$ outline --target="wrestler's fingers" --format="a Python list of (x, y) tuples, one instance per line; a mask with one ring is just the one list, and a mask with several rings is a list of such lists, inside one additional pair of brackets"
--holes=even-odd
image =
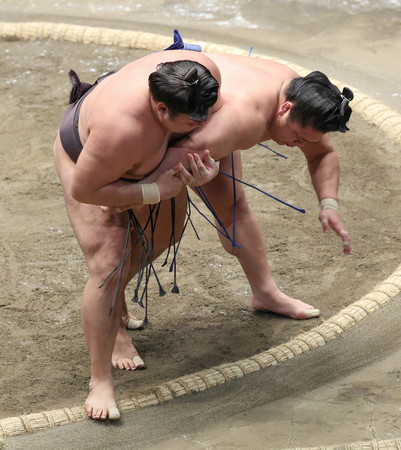
[(351, 243), (351, 239), (347, 230), (341, 230), (338, 234), (340, 235), (343, 242), (344, 248), (344, 253), (348, 253), (347, 254), (351, 253), (351, 249), (352, 247)]
[[(199, 173), (203, 178), (209, 174), (209, 168), (205, 165), (203, 160), (202, 160), (198, 154), (195, 154), (194, 157)], [(209, 152), (207, 151), (206, 151), (207, 153)]]
[(165, 172), (168, 176), (174, 176), (178, 175), (181, 170), (183, 167), (181, 162), (179, 163), (177, 163), (173, 168), (169, 169)]
[(190, 185), (190, 186), (195, 184), (195, 179), (193, 175), (182, 166), (181, 166), (176, 175), (181, 181), (182, 183), (186, 185)]
[(189, 164), (190, 168), (190, 172), (195, 176), (197, 176), (199, 171), (194, 159), (194, 155), (188, 152), (187, 157)]
[(337, 233), (342, 239), (342, 240), (344, 243), (348, 241), (350, 241), (349, 233), (344, 228), (337, 232)]
[(344, 254), (348, 255), (352, 254), (352, 248), (351, 241), (344, 241), (343, 244)]
[(204, 161), (204, 169), (202, 169), (201, 174), (204, 175), (212, 176), (212, 178), (216, 175), (217, 175), (219, 168), (214, 159), (211, 157)]
[(345, 254), (351, 254), (352, 250), (351, 240), (348, 232), (344, 229), (343, 229), (339, 231), (338, 234), (342, 239), (343, 243), (344, 251)]
[(331, 226), (330, 228), (329, 222), (327, 218), (324, 218), (320, 219), (320, 221), (322, 225), (323, 230), (326, 234), (329, 230), (330, 232)]
[(204, 162), (207, 164), (211, 167), (213, 167), (215, 163), (215, 160), (211, 157), (210, 152), (209, 150), (205, 150), (203, 157)]
[(192, 174), (196, 177), (197, 175), (203, 176), (207, 174), (207, 170), (200, 157), (197, 153), (193, 153), (195, 154), (188, 154), (188, 158)]
[(171, 175), (173, 179), (178, 179), (185, 184), (189, 184), (186, 182), (192, 180), (192, 174), (186, 169), (185, 168), (181, 162), (169, 170)]
[(194, 186), (196, 183), (195, 178), (190, 174), (187, 175), (182, 173), (178, 173), (180, 174), (178, 175), (182, 183), (189, 186)]

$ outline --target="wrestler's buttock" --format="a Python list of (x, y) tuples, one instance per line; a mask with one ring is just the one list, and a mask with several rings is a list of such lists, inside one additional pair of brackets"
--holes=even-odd
[(60, 138), (59, 133), (58, 133), (55, 140), (53, 148), (53, 155), (57, 171), (58, 171), (60, 176), (60, 170), (62, 170), (64, 166), (65, 167), (73, 167), (76, 165), (75, 164), (71, 159), (64, 149)]

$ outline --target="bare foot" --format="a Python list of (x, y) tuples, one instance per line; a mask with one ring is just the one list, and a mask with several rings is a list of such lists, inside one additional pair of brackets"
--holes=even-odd
[(306, 319), (318, 317), (320, 313), (320, 311), (312, 306), (297, 299), (294, 299), (288, 296), (277, 289), (274, 295), (267, 298), (266, 296), (262, 301), (253, 297), (252, 300), (252, 305), (255, 310), (262, 311), (271, 312), (289, 317), (295, 319)]
[(89, 394), (85, 402), (85, 407), (88, 417), (89, 417), (95, 420), (106, 420), (107, 416), (111, 420), (119, 420), (120, 414), (115, 399), (112, 379), (108, 380), (97, 381), (92, 378), (89, 384)]
[(122, 323), (118, 330), (114, 347), (111, 361), (114, 368), (119, 368), (125, 370), (145, 369), (145, 364), (138, 354), (127, 331)]

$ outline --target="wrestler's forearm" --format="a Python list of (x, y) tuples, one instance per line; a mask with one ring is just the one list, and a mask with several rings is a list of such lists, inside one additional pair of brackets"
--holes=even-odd
[(339, 178), (339, 162), (337, 154), (335, 152), (331, 152), (324, 155), (320, 158), (308, 162), (308, 166), (313, 186), (319, 200), (326, 198), (338, 198)]
[[(126, 209), (127, 204), (133, 207), (148, 204), (155, 204), (162, 200), (166, 200), (174, 197), (182, 190), (183, 186), (191, 181), (187, 179), (189, 174), (184, 174), (180, 167), (176, 167), (161, 174), (154, 183), (147, 182), (143, 183), (119, 180), (94, 189), (89, 184), (86, 190), (81, 187), (77, 189), (73, 186), (72, 191), (72, 195), (78, 202), (110, 207), (120, 209)], [(200, 177), (207, 181), (210, 177), (209, 170), (205, 170), (205, 174)]]
[(81, 203), (114, 207), (120, 207), (126, 205), (143, 205), (143, 197), (142, 188), (139, 183), (132, 183), (119, 180), (113, 183), (101, 187), (95, 190), (76, 188), (73, 187), (72, 191), (72, 195), (74, 199)]
[(315, 188), (320, 202), (321, 211), (319, 215), (319, 219), (321, 223), (323, 231), (327, 233), (332, 229), (342, 240), (344, 255), (350, 255), (352, 251), (351, 239), (349, 234), (338, 211), (339, 207), (338, 202), (339, 171), (339, 167), (337, 155), (330, 155), (329, 164), (323, 166), (322, 170), (318, 170), (314, 177), (317, 188)]

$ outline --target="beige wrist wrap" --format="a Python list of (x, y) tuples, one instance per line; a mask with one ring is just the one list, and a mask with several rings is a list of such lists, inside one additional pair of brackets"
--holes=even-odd
[(155, 204), (160, 202), (160, 192), (157, 183), (148, 183), (150, 184), (143, 183), (142, 185), (141, 183), (143, 198), (143, 204)]
[(336, 211), (337, 213), (339, 208), (338, 202), (336, 199), (332, 198), (325, 198), (321, 200), (320, 203), (321, 210), (326, 209), (331, 209)]

